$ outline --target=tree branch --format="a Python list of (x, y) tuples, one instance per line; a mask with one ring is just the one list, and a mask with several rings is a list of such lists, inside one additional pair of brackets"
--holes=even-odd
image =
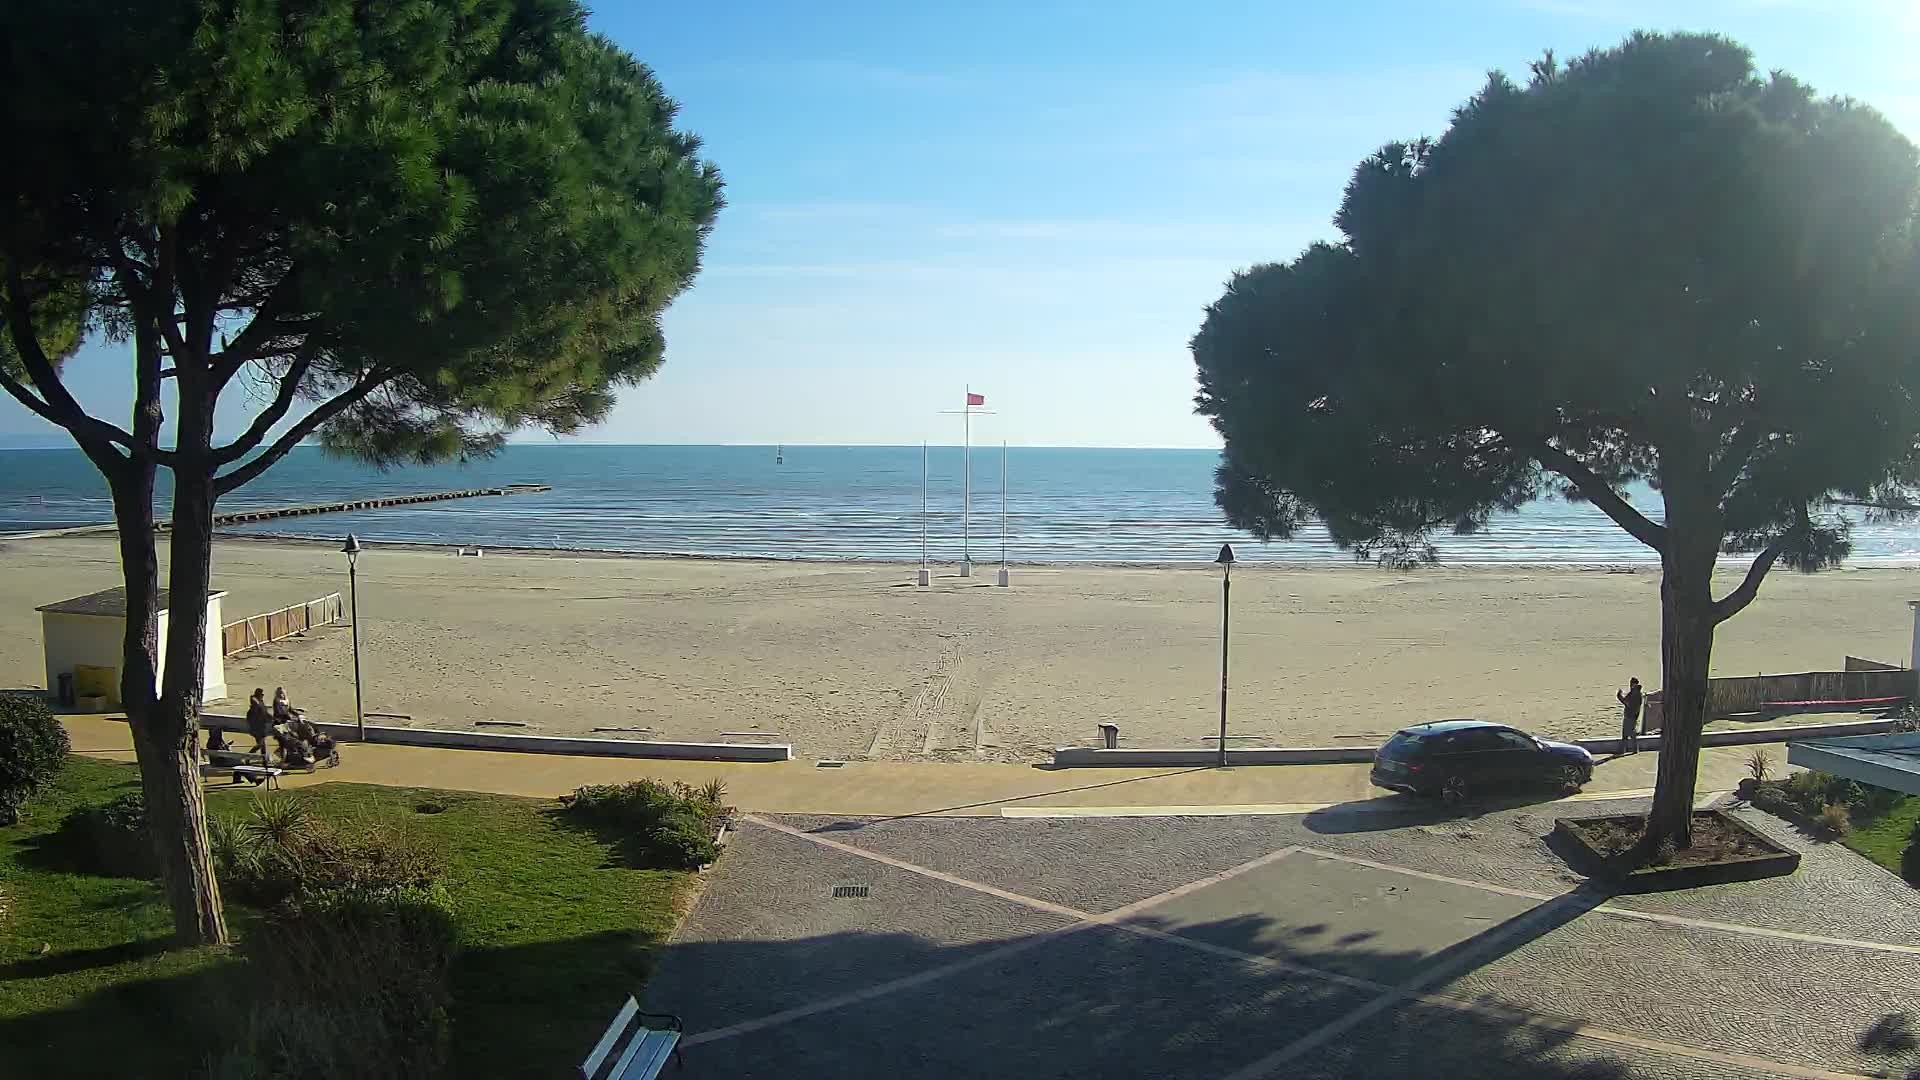
[(0, 368), (0, 389), (5, 389), (9, 394), (30, 411), (51, 423), (64, 428), (68, 426), (66, 420), (29, 388), (8, 374), (5, 368)]
[(1787, 538), (1783, 537), (1770, 544), (1757, 555), (1740, 585), (1725, 597), (1712, 603), (1712, 615), (1715, 626), (1737, 614), (1753, 601), (1763, 580), (1786, 546)]
[(179, 319), (173, 307), (170, 270), (160, 271), (148, 270), (154, 276), (167, 276), (166, 284), (153, 280), (141, 286), (137, 270), (144, 269), (120, 251), (110, 248), (109, 257), (124, 280), (129, 302), (135, 309), (136, 317), (150, 316), (167, 347), (169, 354), (174, 356), (176, 364), (185, 351), (185, 343), (179, 331)]
[(311, 367), (311, 357), (304, 354), (295, 359), (288, 371), (282, 376), (274, 399), (267, 408), (256, 417), (245, 433), (228, 445), (213, 450), (212, 459), (216, 467), (238, 460), (259, 445), (271, 429), (286, 415), (292, 404), (301, 382)]
[(1708, 476), (1715, 495), (1723, 500), (1729, 492), (1764, 437), (1762, 426), (1750, 419), (1747, 426), (1740, 429), (1734, 434), (1720, 460), (1712, 466)]
[(271, 341), (290, 330), (296, 330), (304, 320), (296, 320), (290, 325), (281, 321), (282, 309), (291, 289), (292, 271), (288, 271), (254, 310), (253, 316), (241, 332), (212, 357), (211, 377), (215, 386), (224, 386), (246, 363), (260, 358), (262, 349)]
[(1666, 528), (1650, 520), (1624, 499), (1610, 484), (1573, 456), (1542, 439), (1538, 439), (1521, 445), (1543, 466), (1559, 473), (1570, 481), (1592, 502), (1631, 535), (1648, 547), (1664, 553), (1667, 540)]
[[(199, 384), (198, 376), (209, 369), (214, 318), (208, 284), (200, 266), (191, 259), (180, 258), (181, 232), (192, 227), (197, 218), (190, 206), (173, 223), (159, 227), (159, 273), (169, 311), (177, 311), (179, 348), (174, 361), (184, 388), (189, 383)], [(172, 301), (176, 291), (181, 298), (177, 308)]]
[(110, 445), (117, 445), (131, 452), (146, 453), (127, 431), (88, 414), (67, 391), (51, 361), (45, 354), (32, 327), (33, 316), (22, 295), (22, 283), (18, 273), (9, 277), (5, 300), (5, 322), (27, 376), (39, 392), (36, 396), (16, 380), (0, 372), (9, 393), (37, 415), (67, 430), (85, 447), (89, 441), (98, 443), (101, 450), (111, 452)]
[(375, 370), (366, 374), (348, 390), (322, 404), (293, 425), (265, 450), (251, 460), (214, 480), (215, 497), (223, 496), (257, 477), (322, 425), (363, 399), (391, 378), (391, 374)]

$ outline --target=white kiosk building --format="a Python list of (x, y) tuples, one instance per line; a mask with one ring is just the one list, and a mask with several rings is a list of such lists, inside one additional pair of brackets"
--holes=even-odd
[[(72, 676), (79, 667), (112, 668), (107, 705), (118, 707), (119, 670), (122, 666), (127, 606), (125, 588), (118, 587), (37, 607), (42, 616), (46, 687), (51, 691), (58, 688), (60, 675)], [(222, 601), (225, 591), (209, 591), (205, 601), (207, 609), (203, 702), (226, 698), (222, 633)], [(159, 590), (157, 623), (159, 648), (156, 684), (163, 675), (169, 628), (169, 591)]]

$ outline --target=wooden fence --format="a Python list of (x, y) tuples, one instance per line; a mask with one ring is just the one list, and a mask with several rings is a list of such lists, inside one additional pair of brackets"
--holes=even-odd
[(290, 637), (313, 627), (336, 624), (345, 620), (341, 594), (334, 593), (307, 602), (227, 624), (222, 629), (223, 655), (230, 656)]
[[(1880, 698), (1913, 698), (1916, 693), (1916, 673), (1912, 670), (1889, 667), (1853, 668), (1854, 658), (1849, 658), (1850, 670), (1719, 678), (1709, 679), (1706, 716), (1709, 721), (1734, 715), (1766, 712), (1768, 706), (1785, 703), (1856, 700)], [(1661, 730), (1663, 705), (1657, 692), (1647, 699), (1643, 726), (1648, 732)], [(1778, 711), (1819, 711), (1812, 707), (1788, 707)]]

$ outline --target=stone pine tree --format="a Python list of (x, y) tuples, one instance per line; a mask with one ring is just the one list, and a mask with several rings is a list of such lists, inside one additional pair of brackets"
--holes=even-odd
[[(215, 503), (308, 440), (373, 463), (422, 462), (487, 453), (517, 428), (567, 433), (606, 414), (614, 387), (648, 377), (662, 361), (661, 313), (691, 283), (722, 196), (719, 175), (674, 123), (675, 106), (644, 65), (588, 29), (574, 0), (153, 0), (65, 0), (57, 4), (6, 4), (0, 14), (0, 115), (16, 152), (0, 175), (0, 385), (35, 414), (65, 429), (105, 477), (112, 496), (129, 607), (122, 686), (178, 936), (193, 943), (225, 939), (196, 768), (206, 594)], [(63, 362), (84, 339), (128, 345), (133, 408), (130, 417), (91, 416), (63, 379)], [(172, 474), (169, 586), (174, 614), (163, 665), (156, 647), (155, 481), (159, 468)]]
[[(1916, 148), (1879, 114), (1855, 101), (1821, 97), (1786, 74), (1757, 75), (1748, 51), (1719, 36), (1640, 34), (1562, 66), (1549, 53), (1523, 86), (1495, 73), (1437, 139), (1389, 145), (1356, 168), (1335, 221), (1343, 239), (1234, 276), (1191, 343), (1201, 385), (1197, 403), (1226, 441), (1216, 497), (1234, 526), (1282, 539), (1313, 519), (1359, 556), (1402, 565), (1433, 561), (1435, 531), (1470, 532), (1533, 499), (1555, 495), (1591, 503), (1660, 558), (1665, 731), (1648, 841), (1687, 846), (1715, 628), (1748, 605), (1775, 564), (1811, 571), (1837, 564), (1850, 550), (1839, 500), (1910, 506), (1920, 420), (1920, 298), (1916, 289)], [(1736, 575), (1715, 587), (1715, 565), (1722, 553), (1742, 555)], [(1660, 506), (1635, 505), (1627, 484), (1650, 484)]]

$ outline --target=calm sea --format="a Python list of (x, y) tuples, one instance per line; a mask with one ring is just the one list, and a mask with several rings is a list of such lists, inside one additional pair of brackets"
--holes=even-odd
[[(219, 507), (224, 510), (321, 502), (368, 496), (531, 482), (550, 484), (552, 492), (280, 520), (236, 531), (318, 537), (356, 533), (367, 540), (701, 555), (821, 559), (917, 560), (921, 543), (921, 450), (917, 447), (789, 446), (778, 464), (773, 447), (513, 445), (494, 459), (464, 465), (372, 471), (303, 447)], [(1314, 531), (1292, 542), (1262, 545), (1227, 528), (1212, 500), (1213, 451), (1021, 448), (1008, 452), (1007, 555), (1016, 562), (1207, 562), (1229, 540), (1243, 559), (1287, 563), (1346, 563), (1352, 559)], [(1538, 563), (1587, 565), (1653, 561), (1646, 551), (1590, 506), (1548, 500), (1497, 520), (1480, 535), (1439, 539), (1443, 560), (1449, 564)], [(104, 484), (78, 450), (0, 451), (0, 533), (91, 524), (111, 519)], [(952, 563), (962, 555), (962, 452), (954, 446), (930, 450), (928, 536), (933, 560)], [(972, 551), (976, 563), (1000, 557), (1001, 460), (998, 447), (973, 452)], [(1860, 526), (1855, 535), (1855, 565), (1920, 565), (1920, 527)], [(1658, 508), (1649, 492), (1637, 501)]]

